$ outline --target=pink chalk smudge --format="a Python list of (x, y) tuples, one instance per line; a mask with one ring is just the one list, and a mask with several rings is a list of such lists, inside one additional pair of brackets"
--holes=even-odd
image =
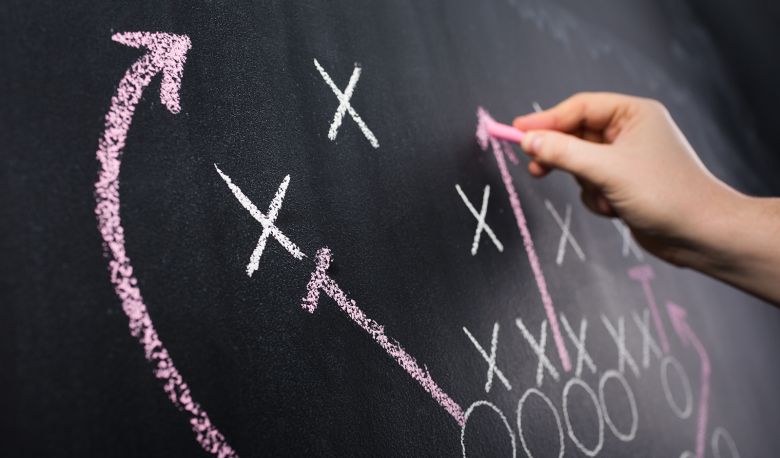
[(653, 317), (655, 327), (664, 353), (668, 353), (670, 348), (663, 321), (658, 308), (650, 282), (654, 277), (654, 272), (651, 265), (643, 264), (630, 268), (628, 272), (629, 277), (639, 282), (642, 286), (645, 297)]
[(463, 427), (465, 423), (465, 417), (462, 408), (444, 392), (432, 378), (427, 369), (421, 368), (415, 359), (403, 349), (397, 341), (391, 339), (385, 334), (384, 327), (372, 319), (367, 317), (354, 300), (348, 298), (331, 277), (326, 273), (332, 259), (331, 251), (326, 247), (318, 250), (315, 259), (315, 269), (307, 286), (307, 295), (301, 304), (303, 308), (311, 313), (315, 311), (319, 303), (320, 291), (324, 291), (328, 296), (334, 300), (341, 310), (349, 316), (354, 322), (371, 336), (399, 365), (431, 395), (436, 402), (455, 419), (459, 426)]
[(687, 313), (685, 309), (680, 306), (667, 301), (667, 311), (674, 328), (684, 346), (692, 345), (698, 354), (700, 359), (701, 369), (701, 387), (699, 399), (699, 409), (697, 421), (697, 427), (695, 453), (696, 458), (704, 458), (705, 442), (707, 427), (711, 369), (710, 360), (706, 349), (687, 321)]
[(145, 358), (154, 365), (154, 375), (164, 383), (164, 390), (170, 400), (177, 408), (186, 412), (197, 441), (206, 451), (221, 458), (238, 457), (237, 453), (230, 447), (222, 433), (214, 426), (203, 408), (193, 400), (190, 389), (175, 366), (167, 350), (158, 336), (140, 292), (131, 262), (126, 252), (124, 233), (120, 216), (119, 176), (122, 153), (135, 110), (144, 90), (156, 74), (163, 72), (159, 99), (173, 113), (180, 112), (179, 93), (186, 55), (191, 46), (188, 36), (163, 33), (130, 32), (114, 34), (112, 40), (136, 48), (146, 48), (148, 52), (131, 66), (120, 81), (105, 120), (105, 129), (97, 150), (97, 158), (101, 166), (95, 187), (96, 205), (95, 211), (107, 258), (111, 281), (129, 320), (130, 333), (143, 346)]
[(504, 157), (507, 153), (498, 140), (490, 135), (486, 126), (493, 121), (488, 112), (480, 106), (477, 111), (478, 121), (476, 135), (477, 140), (481, 148), (486, 151), (491, 146), (499, 168), (501, 176), (509, 197), (510, 202), (518, 227), (523, 239), (524, 246), (542, 301), (562, 367), (567, 372), (572, 370), (571, 362), (559, 324), (555, 310), (535, 248), (521, 205), (519, 197), (515, 188)]

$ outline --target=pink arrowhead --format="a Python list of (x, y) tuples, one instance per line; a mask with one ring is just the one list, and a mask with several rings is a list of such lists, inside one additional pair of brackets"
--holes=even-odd
[(638, 281), (653, 279), (654, 277), (654, 273), (651, 266), (647, 265), (640, 265), (629, 269), (628, 273), (631, 278)]
[(130, 333), (142, 345), (146, 359), (153, 365), (155, 377), (164, 382), (163, 389), (174, 406), (186, 414), (197, 441), (204, 450), (220, 458), (237, 458), (237, 454), (228, 443), (225, 437), (215, 426), (201, 405), (195, 401), (190, 388), (177, 368), (153, 325), (125, 246), (125, 232), (121, 222), (120, 211), (119, 177), (122, 155), (136, 107), (145, 89), (156, 75), (162, 71), (161, 102), (173, 113), (180, 112), (179, 93), (186, 55), (191, 46), (188, 36), (163, 33), (132, 32), (115, 34), (112, 40), (136, 48), (147, 48), (147, 52), (132, 64), (118, 84), (105, 119), (105, 129), (99, 141), (96, 156), (101, 165), (95, 185), (96, 212), (99, 232), (103, 240), (114, 290), (122, 303), (122, 308), (128, 318)]
[(667, 304), (667, 311), (673, 326), (673, 327), (684, 345), (688, 346), (691, 330), (687, 322), (687, 311), (679, 305), (669, 302)]
[(134, 48), (146, 48), (149, 52), (146, 57), (153, 73), (163, 72), (163, 76), (160, 93), (160, 100), (168, 108), (170, 112), (175, 114), (180, 111), (179, 93), (186, 55), (191, 47), (189, 36), (166, 33), (134, 32), (124, 32), (112, 35), (112, 40)]

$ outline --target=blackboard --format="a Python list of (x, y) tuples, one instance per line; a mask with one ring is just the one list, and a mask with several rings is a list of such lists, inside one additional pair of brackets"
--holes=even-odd
[(3, 449), (10, 456), (774, 456), (779, 446), (780, 400), (775, 349), (780, 347), (780, 313), (771, 306), (699, 275), (663, 264), (637, 248), (618, 221), (591, 216), (579, 203), (577, 185), (563, 174), (532, 181), (518, 147), (475, 136), (479, 115), (509, 122), (515, 115), (551, 105), (577, 90), (610, 90), (662, 99), (711, 171), (746, 193), (772, 194), (780, 168), (756, 132), (753, 116), (699, 18), (682, 2), (529, 1), (345, 2), (6, 2), (0, 7), (2, 48), (0, 273)]

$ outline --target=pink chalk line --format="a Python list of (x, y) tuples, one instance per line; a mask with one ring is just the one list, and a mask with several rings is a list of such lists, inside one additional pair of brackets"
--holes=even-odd
[(704, 458), (705, 440), (707, 429), (711, 369), (709, 356), (704, 346), (687, 321), (687, 313), (685, 309), (671, 302), (667, 302), (667, 311), (674, 328), (684, 346), (688, 346), (692, 344), (699, 356), (701, 364), (701, 385), (697, 423), (696, 443), (695, 454), (696, 458)]
[(650, 282), (654, 277), (654, 271), (650, 265), (644, 264), (629, 269), (628, 274), (631, 278), (640, 282), (642, 286), (645, 297), (653, 317), (655, 327), (664, 353), (668, 353), (670, 348), (663, 321), (658, 308)]
[(119, 177), (121, 157), (137, 103), (154, 76), (162, 72), (160, 95), (161, 102), (173, 113), (180, 112), (179, 93), (186, 55), (191, 46), (188, 36), (163, 33), (130, 32), (114, 34), (112, 40), (136, 48), (146, 48), (148, 52), (131, 66), (120, 81), (105, 120), (105, 129), (98, 146), (97, 157), (101, 167), (95, 187), (96, 205), (95, 211), (107, 258), (111, 281), (129, 320), (130, 333), (143, 346), (146, 359), (154, 365), (154, 375), (164, 383), (163, 388), (171, 402), (179, 409), (187, 412), (190, 424), (198, 443), (208, 452), (221, 458), (238, 457), (237, 453), (229, 446), (224, 436), (211, 422), (206, 412), (192, 397), (191, 391), (174, 364), (172, 359), (156, 332), (146, 306), (143, 301), (131, 263), (126, 251), (124, 233), (120, 217)]
[(572, 369), (570, 357), (566, 347), (552, 300), (548, 291), (547, 285), (521, 205), (519, 197), (515, 188), (504, 157), (507, 153), (497, 139), (489, 135), (485, 126), (488, 122), (492, 122), (492, 118), (487, 111), (480, 106), (477, 111), (478, 124), (476, 136), (479, 144), (483, 150), (487, 151), (488, 144), (491, 146), (499, 168), (501, 176), (509, 197), (518, 228), (522, 236), (524, 245), (544, 307), (562, 367), (567, 373)]
[(334, 300), (341, 310), (345, 313), (359, 326), (365, 331), (415, 380), (431, 395), (436, 402), (450, 414), (462, 428), (465, 423), (465, 418), (462, 408), (444, 392), (432, 378), (427, 370), (420, 367), (415, 359), (403, 349), (397, 341), (391, 339), (385, 334), (384, 327), (372, 319), (367, 317), (354, 300), (348, 298), (333, 279), (326, 273), (332, 259), (331, 251), (327, 247), (319, 249), (315, 258), (315, 269), (307, 286), (307, 296), (302, 300), (301, 307), (313, 314), (319, 303), (320, 291), (324, 291), (328, 296)]

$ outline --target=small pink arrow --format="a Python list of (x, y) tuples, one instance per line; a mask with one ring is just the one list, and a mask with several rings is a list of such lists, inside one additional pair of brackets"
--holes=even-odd
[(158, 73), (163, 73), (159, 99), (173, 114), (180, 111), (179, 92), (186, 55), (191, 46), (188, 36), (163, 33), (129, 32), (114, 34), (112, 40), (136, 48), (144, 48), (148, 51), (130, 67), (120, 81), (105, 119), (105, 128), (97, 149), (97, 158), (100, 163), (98, 180), (95, 184), (96, 213), (114, 289), (128, 318), (131, 335), (143, 346), (146, 359), (154, 365), (154, 375), (164, 383), (164, 390), (171, 402), (179, 409), (187, 412), (190, 424), (198, 443), (207, 451), (221, 458), (239, 456), (228, 444), (225, 438), (211, 422), (206, 412), (192, 397), (190, 389), (175, 366), (171, 357), (157, 334), (141, 294), (130, 260), (126, 252), (124, 233), (120, 216), (119, 176), (122, 154), (135, 109), (144, 90)]
[(654, 277), (654, 272), (651, 265), (643, 264), (630, 268), (628, 272), (629, 277), (639, 282), (642, 286), (644, 294), (654, 321), (655, 327), (658, 334), (664, 354), (669, 352), (669, 342), (666, 334), (665, 329), (650, 282)]
[(696, 458), (704, 458), (705, 438), (707, 429), (708, 407), (711, 369), (709, 356), (704, 346), (687, 321), (687, 313), (685, 309), (671, 302), (666, 302), (667, 310), (674, 329), (683, 345), (687, 347), (692, 344), (699, 356), (701, 363), (701, 386), (697, 424), (697, 430), (695, 454)]

